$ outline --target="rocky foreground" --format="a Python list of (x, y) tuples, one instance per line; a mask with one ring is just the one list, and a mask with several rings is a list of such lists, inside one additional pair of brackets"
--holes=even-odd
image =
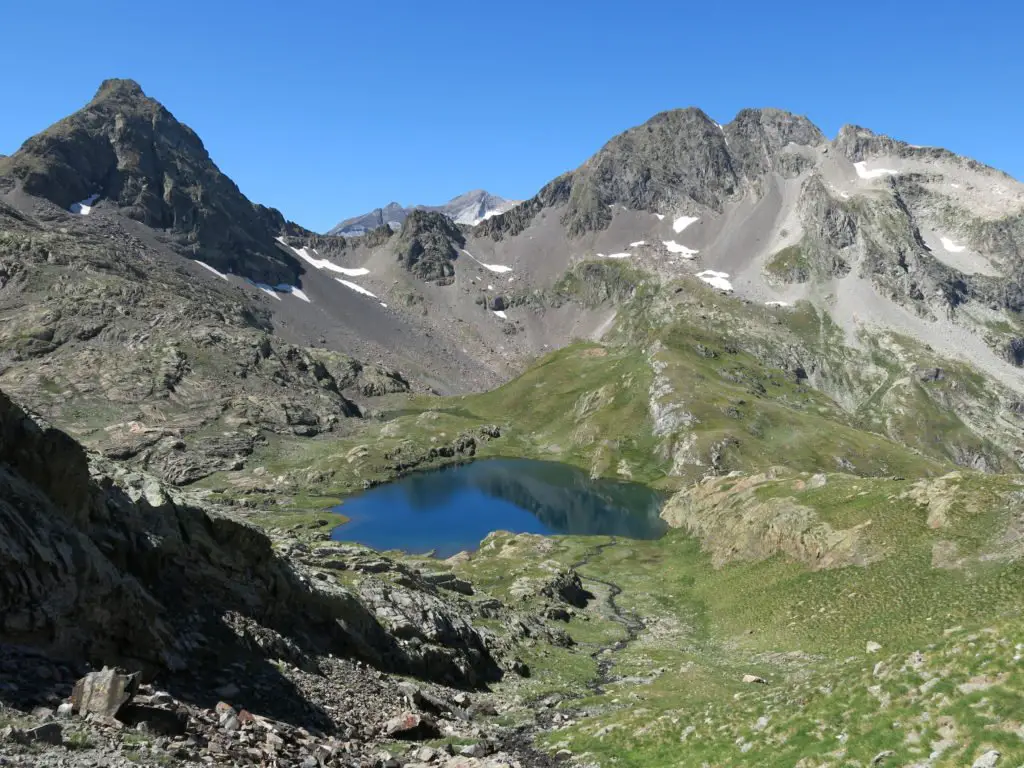
[[(445, 570), (442, 561), (430, 572), (382, 557), (367, 549), (330, 543), (328, 534), (269, 536), (143, 474), (126, 471), (84, 451), (73, 439), (25, 412), (0, 393), (0, 725), (0, 765), (273, 765), (277, 766), (546, 765), (550, 758), (533, 750), (527, 730), (499, 725), (494, 718), (510, 704), (488, 691), (491, 684), (530, 676), (517, 651), (524, 644), (572, 645), (572, 639), (558, 627), (559, 604), (578, 601), (578, 580), (564, 574), (537, 590), (550, 605), (543, 611), (518, 609), (478, 592), (472, 583)], [(400, 761), (389, 753), (397, 742), (406, 756)]]

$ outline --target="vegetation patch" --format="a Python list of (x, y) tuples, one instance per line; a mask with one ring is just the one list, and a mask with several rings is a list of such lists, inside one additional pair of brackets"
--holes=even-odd
[(765, 266), (765, 272), (769, 277), (785, 283), (800, 283), (807, 282), (811, 276), (811, 264), (800, 244), (796, 244), (782, 249), (770, 257)]

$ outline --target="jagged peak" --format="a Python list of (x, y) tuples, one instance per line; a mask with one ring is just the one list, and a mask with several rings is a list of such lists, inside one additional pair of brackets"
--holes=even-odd
[(695, 106), (688, 106), (659, 112), (643, 123), (637, 128), (652, 127), (662, 123), (685, 122), (693, 120), (704, 123), (711, 127), (717, 126), (716, 122), (701, 109)]
[(771, 107), (745, 108), (740, 110), (728, 126), (735, 126), (753, 122), (761, 125), (770, 124), (787, 126), (814, 138), (816, 144), (826, 140), (821, 130), (808, 117), (777, 108)]
[(871, 138), (878, 135), (872, 130), (856, 124), (844, 124), (840, 129), (837, 135), (837, 141), (842, 138), (853, 138), (860, 137)]
[(132, 100), (149, 99), (137, 81), (131, 79), (112, 78), (103, 80), (92, 101), (95, 102), (103, 100)]

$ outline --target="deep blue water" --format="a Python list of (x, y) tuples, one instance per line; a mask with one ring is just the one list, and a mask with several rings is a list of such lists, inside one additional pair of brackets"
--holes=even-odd
[(580, 470), (563, 464), (517, 459), (490, 459), (434, 471), (414, 474), (345, 499), (335, 510), (351, 520), (335, 529), (332, 536), (335, 540), (358, 542), (379, 550), (397, 549), (412, 553), (434, 552), (438, 557), (446, 557), (460, 551), (475, 549), (489, 533), (498, 530), (544, 534), (610, 535), (647, 539), (661, 537), (666, 527), (658, 515), (662, 500), (661, 495), (639, 484), (593, 479)]

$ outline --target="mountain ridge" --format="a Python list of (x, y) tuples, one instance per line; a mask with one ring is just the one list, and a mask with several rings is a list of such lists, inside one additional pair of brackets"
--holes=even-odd
[(500, 214), (517, 203), (492, 194), (482, 189), (476, 189), (456, 196), (443, 205), (416, 205), (405, 207), (393, 201), (382, 208), (377, 208), (370, 212), (345, 219), (327, 231), (326, 235), (358, 236), (386, 224), (395, 229), (401, 225), (413, 210), (423, 210), (442, 213), (458, 224), (474, 225), (493, 216)]

